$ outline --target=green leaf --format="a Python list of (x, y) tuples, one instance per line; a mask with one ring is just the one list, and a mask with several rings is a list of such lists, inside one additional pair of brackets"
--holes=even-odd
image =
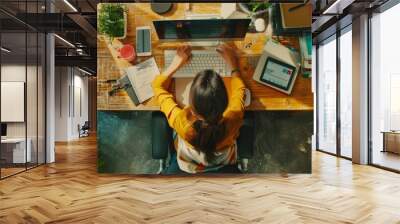
[(98, 29), (99, 33), (104, 34), (108, 36), (112, 39), (115, 37), (119, 37), (123, 36), (125, 31), (124, 8), (121, 4), (102, 4), (102, 5), (98, 13), (99, 14), (98, 19)]

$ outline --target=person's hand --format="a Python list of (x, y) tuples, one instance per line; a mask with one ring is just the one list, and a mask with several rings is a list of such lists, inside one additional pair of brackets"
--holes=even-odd
[(232, 47), (226, 44), (222, 44), (217, 47), (217, 52), (223, 57), (225, 61), (231, 68), (232, 69), (238, 69), (239, 67), (238, 61), (238, 57), (235, 49)]
[(171, 65), (172, 65), (177, 69), (181, 67), (190, 61), (191, 55), (191, 47), (188, 45), (182, 45), (184, 46), (180, 46), (177, 50), (177, 53), (173, 60)]
[(183, 45), (177, 49), (177, 52), (172, 62), (169, 66), (163, 73), (164, 76), (170, 77), (181, 67), (186, 64), (190, 60), (191, 56), (191, 47), (187, 45)]

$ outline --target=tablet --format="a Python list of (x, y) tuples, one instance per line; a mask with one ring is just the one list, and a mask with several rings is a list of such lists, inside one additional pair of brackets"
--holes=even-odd
[(294, 75), (296, 74), (296, 69), (295, 67), (278, 60), (275, 59), (271, 57), (267, 58), (267, 59), (263, 69), (260, 77), (260, 81), (265, 83), (277, 88), (281, 89), (285, 91), (289, 91), (294, 79)]
[(278, 43), (272, 41), (268, 41), (264, 48), (263, 53), (259, 60), (253, 76), (254, 80), (260, 83), (290, 95), (296, 79), (300, 65), (298, 62), (298, 58), (294, 52), (286, 47)]

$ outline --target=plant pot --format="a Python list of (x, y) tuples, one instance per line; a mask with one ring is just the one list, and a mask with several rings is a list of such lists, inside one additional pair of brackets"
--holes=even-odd
[[(114, 39), (122, 39), (126, 38), (127, 34), (127, 25), (128, 19), (126, 6), (122, 5), (121, 7), (122, 9), (123, 23), (123, 29), (122, 31), (123, 35), (119, 36), (113, 36), (114, 34), (109, 33), (105, 31), (101, 32), (100, 31), (102, 29), (98, 28), (98, 29), (100, 34), (108, 38), (110, 42)], [(113, 26), (114, 23), (114, 21), (110, 21), (113, 22), (113, 23), (110, 24), (110, 23), (106, 26), (103, 22), (103, 25), (99, 25), (101, 20), (100, 16), (105, 14), (100, 14), (102, 13), (98, 12), (97, 17), (98, 23), (98, 27), (100, 26), (107, 27)], [(102, 6), (105, 7), (107, 6)], [(112, 4), (111, 2), (110, 4)], [(101, 10), (103, 10), (102, 8)], [(118, 14), (117, 16), (119, 16)], [(120, 33), (119, 31), (118, 33)]]
[(265, 21), (265, 27), (267, 27), (269, 22), (269, 18), (270, 10), (272, 8), (267, 8), (267, 9), (254, 12), (249, 9), (247, 4), (245, 3), (238, 3), (239, 7), (240, 10), (245, 13), (248, 14), (251, 19), (251, 21), (249, 25), (249, 32), (253, 32), (251, 33), (257, 32), (255, 28), (255, 27), (254, 23), (257, 18), (263, 18)]
[(251, 17), (257, 17), (262, 15), (263, 14), (268, 13), (269, 10), (267, 9), (254, 12), (251, 11), (248, 7), (247, 3), (237, 3), (239, 4), (239, 8), (245, 13), (249, 15)]

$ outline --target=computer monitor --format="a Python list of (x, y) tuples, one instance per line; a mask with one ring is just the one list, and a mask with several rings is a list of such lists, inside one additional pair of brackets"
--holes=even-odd
[(251, 20), (249, 19), (191, 19), (189, 20), (159, 20), (153, 21), (154, 26), (156, 30), (158, 37), (161, 41), (199, 41), (222, 40), (236, 40), (244, 38), (248, 30), (249, 25)]
[(1, 123), (1, 135), (2, 137), (6, 137), (7, 135), (7, 124), (5, 123)]

